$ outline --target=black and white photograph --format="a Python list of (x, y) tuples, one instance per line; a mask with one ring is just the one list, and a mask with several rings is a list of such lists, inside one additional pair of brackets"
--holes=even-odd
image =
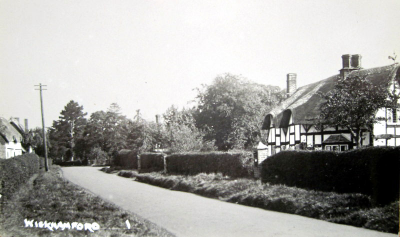
[(0, 237), (46, 236), (90, 236), (113, 237), (140, 236), (182, 237), (237, 236), (393, 237), (399, 236), (400, 122), (400, 0), (163, 0), (0, 0)]

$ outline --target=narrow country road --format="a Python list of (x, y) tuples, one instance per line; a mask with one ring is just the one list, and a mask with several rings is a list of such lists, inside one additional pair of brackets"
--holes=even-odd
[(133, 181), (129, 179), (99, 171), (100, 168), (90, 167), (66, 167), (62, 169), (64, 177), (68, 180), (88, 190), (106, 200), (112, 202), (125, 209), (139, 215), (179, 236), (187, 237), (195, 236), (300, 236), (308, 237), (313, 236), (330, 236), (335, 237), (358, 236), (362, 237), (391, 236), (397, 236), (394, 234), (390, 234), (337, 224), (299, 216), (270, 211), (224, 202), (218, 200), (201, 197), (193, 194), (169, 190)]

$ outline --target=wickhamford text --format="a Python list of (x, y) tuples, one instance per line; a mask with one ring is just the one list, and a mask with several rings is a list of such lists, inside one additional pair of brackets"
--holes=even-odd
[(55, 222), (39, 221), (30, 220), (24, 219), (25, 227), (36, 228), (42, 228), (47, 229), (51, 231), (58, 230), (66, 230), (64, 229), (73, 230), (75, 229), (81, 231), (87, 231), (85, 230), (92, 232), (99, 230), (100, 228), (99, 224), (95, 222), (91, 223), (87, 223), (71, 222), (73, 223), (67, 222), (59, 222), (57, 223)]

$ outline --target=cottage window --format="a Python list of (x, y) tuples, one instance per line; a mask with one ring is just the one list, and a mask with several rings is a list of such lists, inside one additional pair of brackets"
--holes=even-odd
[(388, 123), (399, 123), (400, 121), (400, 109), (396, 108), (398, 109), (388, 109), (387, 112), (387, 119)]
[(325, 148), (325, 150), (334, 151), (344, 151), (348, 150), (348, 145), (326, 145)]

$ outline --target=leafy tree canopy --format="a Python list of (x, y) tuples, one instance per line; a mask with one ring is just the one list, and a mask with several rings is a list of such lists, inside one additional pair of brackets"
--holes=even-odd
[(345, 127), (351, 131), (357, 142), (360, 147), (362, 139), (361, 134), (361, 129), (366, 129), (371, 130), (373, 124), (380, 120), (375, 115), (378, 109), (387, 105), (390, 94), (388, 88), (388, 84), (381, 84), (375, 85), (366, 78), (356, 75), (351, 77), (347, 77), (343, 79), (339, 79), (335, 85), (334, 89), (325, 95), (321, 95), (326, 102), (321, 105), (321, 114), (320, 116), (322, 124)]
[(172, 106), (163, 114), (164, 122), (166, 126), (167, 134), (167, 140), (168, 146), (172, 152), (179, 152), (198, 151), (208, 149), (206, 150), (214, 149), (207, 142), (203, 140), (204, 134), (202, 131), (197, 128), (195, 122), (193, 114), (195, 112), (194, 109), (186, 109), (178, 110), (176, 107)]
[(84, 128), (86, 124), (86, 117), (87, 113), (83, 112), (83, 106), (78, 106), (80, 105), (76, 102), (72, 100), (63, 108), (65, 109), (60, 112), (59, 120), (53, 122), (53, 126), (50, 130), (50, 136), (53, 148), (55, 149), (52, 150), (53, 156), (60, 156), (64, 157), (68, 160), (73, 160), (75, 155), (75, 146), (76, 142), (82, 135)]
[(225, 74), (214, 79), (213, 85), (203, 86), (202, 90), (198, 90), (198, 105), (196, 109), (195, 116), (197, 127), (207, 132), (205, 138), (209, 140), (215, 139), (218, 149), (223, 150), (227, 150), (235, 148), (240, 149), (250, 149), (259, 141), (261, 121), (266, 112), (272, 107), (279, 103), (284, 97), (284, 93), (277, 87), (261, 85), (250, 81), (240, 76)]

